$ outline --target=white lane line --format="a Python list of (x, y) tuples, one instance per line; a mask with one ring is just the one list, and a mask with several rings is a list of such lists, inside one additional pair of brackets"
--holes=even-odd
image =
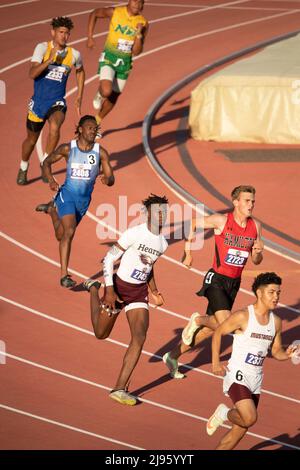
[[(4, 30), (0, 30), (0, 34), (3, 34), (9, 32), (26, 28), (37, 25), (47, 23), (52, 21), (52, 18), (49, 18), (35, 22), (29, 23), (22, 25), (9, 28)], [(65, 16), (72, 17), (79, 16), (84, 14), (89, 13), (93, 10), (91, 8), (90, 10), (86, 10), (81, 12), (68, 14), (64, 15)]]
[(12, 412), (50, 424), (63, 428), (79, 433), (93, 437), (98, 439), (103, 440), (126, 447), (137, 450), (145, 450), (144, 448), (138, 447), (131, 444), (108, 437), (103, 435), (98, 434), (79, 428), (57, 421), (53, 420), (37, 415), (27, 412), (23, 410), (11, 407), (0, 403), (0, 408)]
[[(218, 29), (218, 30), (209, 31), (205, 33), (187, 38), (168, 44), (162, 46), (157, 48), (141, 54), (133, 59), (137, 60), (144, 57), (152, 53), (158, 52), (162, 49), (169, 47), (200, 37), (202, 37), (236, 28), (244, 25), (248, 25), (254, 23), (258, 21), (262, 21), (265, 19), (260, 19), (256, 20), (252, 20), (245, 23), (241, 23), (227, 27)], [(31, 60), (31, 56), (13, 63), (0, 69), (0, 74), (5, 72)], [(87, 37), (84, 37), (77, 40), (70, 42), (69, 45), (73, 45), (78, 44), (87, 40)], [(154, 23), (164, 21), (166, 21), (171, 18), (169, 16), (154, 20), (150, 20), (149, 23)], [(109, 32), (107, 31), (94, 35), (94, 38), (96, 38), (107, 34)], [(299, 12), (299, 10), (292, 10), (286, 14), (292, 13)], [(90, 81), (96, 79), (99, 75), (94, 75), (96, 76), (91, 77)], [(182, 16), (179, 14), (172, 17), (172, 18)], [(272, 17), (266, 17), (267, 20), (274, 18)], [(280, 13), (279, 16), (283, 16)]]
[[(95, 382), (70, 374), (43, 365), (8, 353), (6, 353), (5, 356), (17, 361), (47, 371), (67, 378), (73, 380), (84, 383), (88, 385), (102, 389), (107, 391), (111, 391), (111, 388)], [(150, 400), (139, 397), (139, 400), (149, 405), (175, 413), (187, 417), (201, 421), (206, 422), (209, 420), (201, 416), (172, 407)], [(265, 440), (271, 441), (277, 444), (279, 444), (295, 449), (300, 450), (300, 447), (295, 446), (264, 436), (251, 432), (247, 432), (247, 434), (260, 439)], [(221, 426), (230, 430), (231, 426), (222, 424), (224, 425)], [(0, 351), (0, 356), (5, 354)], [(112, 440), (107, 438), (106, 438), (106, 440)], [(118, 442), (117, 440), (112, 442)]]
[[(51, 316), (31, 308), (0, 295), (0, 300), (1, 300), (23, 310), (24, 310), (37, 316), (80, 332), (94, 337), (94, 335), (91, 331)], [(188, 370), (194, 371), (217, 379), (222, 380), (222, 377), (216, 376), (212, 373), (205, 370), (193, 367), (179, 362), (179, 366)], [(273, 392), (268, 390), (262, 389), (262, 392), (269, 395), (299, 404), (300, 404), (300, 400), (280, 394)], [(109, 342), (127, 349), (128, 344), (119, 341), (106, 338), (105, 341)], [(142, 349), (142, 354), (162, 361), (162, 357), (156, 354)]]
[(25, 1), (15, 2), (13, 3), (0, 5), (0, 8), (2, 8), (16, 6), (20, 5), (25, 4), (31, 3), (39, 1), (40, 0), (23, 0)]
[[(204, 12), (220, 8), (224, 6), (232, 5), (249, 2), (251, 0), (238, 0), (236, 1), (222, 4), (199, 9), (174, 15), (167, 17), (168, 19), (172, 19), (193, 14), (200, 12)], [(53, 18), (48, 18), (43, 20), (9, 28), (4, 30), (0, 30), (0, 34), (3, 34), (9, 32), (26, 28), (33, 26), (50, 22)], [(91, 9), (83, 11), (77, 13), (73, 13), (64, 15), (64, 16), (73, 17), (78, 16), (89, 13), (94, 10)], [(163, 21), (167, 18), (160, 18), (162, 19), (152, 20), (151, 22)]]

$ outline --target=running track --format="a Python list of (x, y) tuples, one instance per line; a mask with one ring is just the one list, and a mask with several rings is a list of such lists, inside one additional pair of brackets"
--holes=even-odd
[[(0, 449), (213, 449), (225, 428), (210, 439), (205, 432), (205, 422), (218, 403), (224, 400), (220, 380), (211, 374), (209, 341), (183, 358), (187, 379), (180, 381), (171, 380), (161, 360), (163, 354), (174, 345), (186, 320), (193, 311), (205, 309), (205, 303), (193, 294), (202, 282), (202, 274), (211, 264), (213, 246), (211, 236), (205, 243), (204, 249), (195, 255), (193, 269), (188, 271), (179, 262), (183, 247), (182, 242), (173, 242), (155, 269), (158, 284), (165, 297), (164, 308), (151, 309), (151, 324), (142, 356), (131, 380), (130, 390), (139, 394), (143, 403), (133, 408), (121, 406), (108, 398), (130, 336), (125, 316), (121, 315), (110, 339), (100, 342), (95, 339), (91, 331), (88, 296), (79, 288), (70, 292), (59, 287), (58, 250), (48, 218), (34, 212), (35, 205), (49, 199), (49, 188), (41, 182), (36, 152), (32, 157), (29, 175), (33, 183), (24, 188), (14, 184), (19, 163), (21, 142), (24, 136), (26, 101), (31, 96), (32, 84), (28, 77), (28, 61), (35, 45), (49, 38), (49, 19), (58, 15), (72, 15), (75, 25), (71, 40), (83, 54), (87, 78), (83, 109), (83, 114), (92, 112), (91, 102), (95, 91), (97, 60), (108, 26), (102, 23), (97, 42), (97, 50), (90, 52), (85, 47), (87, 15), (96, 2), (80, 1), (22, 1), (17, 5), (2, 0), (0, 4), (1, 77), (7, 88), (7, 104), (0, 106), (2, 129), (0, 172), (2, 208), (0, 245), (3, 271), (1, 286), (0, 340), (6, 343), (6, 365), (0, 365)], [(116, 174), (116, 185), (112, 188), (96, 186), (90, 210), (77, 231), (72, 250), (71, 265), (77, 280), (97, 274), (101, 269), (100, 262), (111, 240), (99, 240), (96, 235), (98, 206), (104, 202), (119, 207), (119, 196), (127, 196), (129, 205), (138, 202), (151, 192), (167, 195), (171, 204), (183, 202), (158, 176), (149, 165), (142, 146), (141, 128), (145, 114), (157, 98), (175, 83), (199, 68), (237, 50), (300, 28), (300, 1), (245, 1), (195, 0), (186, 2), (146, 1), (145, 14), (152, 24), (143, 55), (139, 57), (118, 106), (105, 121), (103, 145), (109, 150)], [(232, 187), (245, 181), (258, 188), (256, 216), (297, 240), (297, 207), (299, 199), (298, 163), (232, 165), (213, 152), (218, 146), (212, 143), (197, 143), (188, 139), (185, 143), (194, 164), (221, 195), (227, 198)], [(300, 449), (299, 427), (299, 369), (290, 364), (266, 359), (264, 389), (259, 410), (259, 420), (242, 442), (238, 449)], [(160, 110), (153, 125), (151, 142), (161, 164), (178, 183), (213, 210), (225, 210), (226, 204), (200, 184), (183, 164), (178, 148), (178, 126), (187, 109), (189, 93), (199, 79), (177, 92)], [(266, 250), (264, 261), (259, 271), (249, 262), (235, 307), (248, 304), (254, 299), (249, 294), (252, 277), (262, 270), (276, 270), (284, 279), (282, 305), (277, 311), (283, 320), (283, 343), (299, 337), (300, 306), (298, 292), (299, 261)], [(77, 118), (73, 110), (74, 92), (68, 98), (69, 111), (62, 132), (61, 142), (72, 139)], [(271, 232), (264, 232), (267, 238), (295, 252), (299, 246)], [(73, 76), (69, 80), (69, 91), (76, 85)], [(228, 340), (224, 346), (224, 358), (230, 350)], [(57, 178), (63, 182), (64, 175), (62, 171)]]

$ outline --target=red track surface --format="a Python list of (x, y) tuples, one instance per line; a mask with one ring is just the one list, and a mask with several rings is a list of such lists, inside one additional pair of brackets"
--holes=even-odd
[[(164, 309), (151, 309), (151, 324), (143, 354), (133, 376), (130, 388), (147, 401), (133, 408), (121, 406), (108, 398), (108, 391), (114, 383), (129, 337), (125, 315), (121, 315), (109, 341), (97, 341), (92, 334), (89, 316), (88, 296), (84, 293), (64, 290), (58, 285), (59, 269), (49, 261), (58, 261), (58, 249), (48, 218), (34, 212), (35, 205), (49, 198), (49, 189), (38, 179), (26, 187), (18, 187), (15, 182), (20, 156), (20, 147), (25, 131), (26, 103), (32, 92), (32, 83), (28, 78), (28, 62), (10, 68), (0, 75), (7, 88), (7, 105), (0, 107), (2, 130), (0, 173), (2, 217), (0, 243), (3, 271), (1, 294), (0, 339), (6, 343), (7, 364), (0, 367), (0, 449), (130, 449), (129, 445), (146, 449), (213, 449), (224, 429), (209, 439), (205, 432), (205, 421), (223, 398), (220, 379), (206, 373), (210, 371), (210, 342), (182, 358), (190, 367), (184, 381), (171, 381), (160, 358), (179, 337), (185, 320), (171, 313), (187, 317), (195, 310), (204, 310), (205, 303), (193, 294), (202, 282), (202, 276), (164, 258), (157, 263), (156, 274), (159, 287), (165, 297)], [(178, 1), (160, 7), (157, 0), (144, 8), (148, 20), (163, 19), (152, 24), (145, 49), (149, 54), (139, 58), (117, 107), (105, 121), (103, 145), (110, 151), (116, 174), (116, 185), (110, 189), (97, 184), (89, 212), (95, 215), (100, 203), (106, 202), (118, 207), (119, 195), (128, 196), (128, 205), (139, 201), (151, 192), (167, 195), (171, 203), (183, 203), (163, 183), (149, 166), (141, 145), (141, 125), (148, 108), (166, 89), (198, 68), (232, 52), (265, 39), (298, 29), (300, 20), (299, 2), (289, 1), (243, 1), (236, 8), (204, 11), (171, 19), (162, 18), (195, 10), (203, 4), (211, 6), (221, 4), (221, 0), (193, 1), (185, 7)], [(298, 213), (299, 187), (296, 178), (299, 164), (232, 164), (213, 150), (225, 146), (188, 140), (187, 147), (195, 164), (220, 193), (227, 197), (232, 187), (245, 181), (258, 188), (256, 215), (275, 228), (297, 237), (298, 219), (290, 214)], [(259, 409), (259, 420), (240, 444), (239, 449), (249, 449), (255, 446), (268, 449), (292, 448), (267, 439), (272, 439), (300, 448), (299, 431), (299, 369), (290, 364), (266, 359), (264, 389)], [(188, 96), (195, 83), (178, 92), (161, 110), (153, 129), (153, 141), (161, 163), (176, 181), (211, 208), (219, 210), (225, 207), (198, 184), (182, 165), (176, 146), (176, 132), (183, 107), (189, 104)], [(279, 313), (283, 319), (283, 343), (299, 337), (298, 264), (266, 250), (261, 270), (275, 270), (284, 277), (282, 302), (295, 310), (280, 307)], [(95, 8), (94, 2), (39, 1), (1, 9), (0, 31), (60, 15), (71, 14)], [(78, 229), (72, 248), (71, 267), (87, 277), (97, 273), (107, 245), (96, 237), (96, 222), (87, 216)], [(47, 22), (0, 34), (2, 44), (0, 66), (4, 68), (31, 56), (34, 46), (50, 36)], [(104, 36), (97, 39), (97, 51), (87, 52), (84, 41), (75, 45), (83, 54), (87, 78), (94, 76)], [(194, 268), (204, 271), (211, 266), (213, 245), (211, 238), (195, 257)], [(73, 95), (68, 99), (69, 109), (62, 133), (61, 142), (72, 139), (77, 118), (73, 110)], [(72, 42), (86, 37), (87, 13), (74, 17), (75, 27)], [(97, 81), (92, 81), (85, 89), (83, 113), (92, 113), (91, 103)], [(180, 260), (183, 244), (179, 242), (169, 246), (167, 255), (174, 260)], [(250, 262), (241, 286), (248, 291), (256, 271)], [(39, 178), (38, 160), (35, 153), (31, 158), (30, 178)], [(235, 307), (249, 304), (254, 298), (241, 291)], [(293, 250), (298, 248), (269, 232), (266, 237)], [(162, 49), (158, 48), (205, 32), (211, 34)], [(17, 245), (15, 240), (47, 258), (43, 259)], [(74, 75), (69, 81), (69, 91), (74, 85)], [(247, 25), (229, 28), (234, 25), (253, 21)], [(279, 15), (260, 22), (255, 20)], [(227, 31), (211, 32), (226, 27)], [(63, 181), (63, 173), (57, 177)]]

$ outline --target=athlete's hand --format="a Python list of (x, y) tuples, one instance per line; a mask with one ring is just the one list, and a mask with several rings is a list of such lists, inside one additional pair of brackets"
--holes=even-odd
[(103, 175), (101, 175), (100, 178), (102, 184), (107, 185), (108, 185), (109, 179), (107, 176)]
[(192, 264), (193, 260), (193, 259), (190, 253), (187, 253), (185, 251), (182, 259), (182, 263), (188, 268), (190, 268)]
[(106, 311), (106, 312), (110, 317), (115, 308), (115, 303), (117, 299), (117, 296), (114, 290), (113, 286), (109, 286), (105, 288), (105, 294), (102, 303), (102, 310)]
[(136, 28), (137, 34), (143, 34), (144, 25), (142, 23), (138, 23)]
[(93, 38), (91, 37), (90, 37), (87, 39), (86, 46), (88, 49), (93, 49), (95, 46), (95, 42)]
[(290, 344), (286, 350), (286, 354), (287, 354), (290, 359), (295, 352), (296, 354), (296, 351), (299, 351), (300, 347), (300, 345), (291, 344), (291, 346)]
[(49, 186), (51, 190), (57, 192), (59, 189), (59, 185), (57, 181), (53, 178), (53, 179), (49, 181)]
[(218, 363), (216, 364), (212, 364), (212, 370), (213, 374), (218, 376), (222, 376), (224, 377), (226, 375), (227, 369), (225, 365)]
[(58, 47), (56, 46), (52, 48), (50, 52), (49, 59), (49, 60), (51, 63), (56, 61), (55, 60), (58, 50)]
[(75, 106), (78, 117), (80, 118), (81, 114), (81, 109), (82, 97), (77, 97), (75, 100)]
[(162, 295), (159, 291), (154, 291), (156, 292), (151, 292), (154, 302), (156, 306), (160, 306), (164, 304), (164, 299)]
[(262, 240), (260, 239), (255, 241), (252, 248), (252, 252), (254, 255), (257, 254), (262, 253), (264, 248), (264, 244)]

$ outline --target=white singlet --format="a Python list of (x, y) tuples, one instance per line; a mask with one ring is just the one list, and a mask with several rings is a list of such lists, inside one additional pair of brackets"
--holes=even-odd
[(152, 270), (155, 261), (167, 250), (168, 244), (165, 238), (162, 234), (156, 235), (149, 231), (146, 223), (130, 228), (124, 232), (118, 241), (118, 243), (125, 251), (121, 259), (120, 265), (117, 272), (118, 277), (127, 282), (134, 284), (139, 284), (147, 282), (147, 280)]
[(256, 394), (260, 392), (261, 385), (263, 377), (263, 363), (269, 348), (272, 343), (276, 333), (275, 322), (273, 312), (270, 312), (268, 324), (262, 325), (258, 322), (254, 310), (254, 306), (250, 305), (248, 308), (249, 315), (247, 328), (244, 332), (235, 334), (232, 347), (232, 353), (227, 367), (228, 371), (224, 379), (223, 386), (224, 394), (228, 391), (231, 385), (235, 382), (241, 385), (245, 385), (251, 392)]

